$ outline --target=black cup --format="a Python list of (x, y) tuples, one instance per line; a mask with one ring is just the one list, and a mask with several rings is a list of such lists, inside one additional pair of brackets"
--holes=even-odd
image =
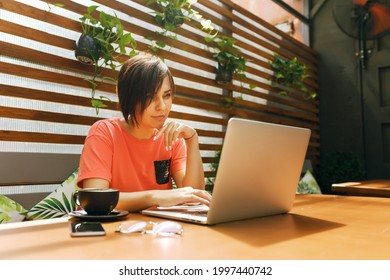
[(89, 215), (107, 215), (114, 210), (118, 202), (119, 198), (119, 191), (115, 189), (107, 188), (88, 188), (86, 189), (81, 189), (76, 191), (73, 195), (75, 201), (77, 205), (81, 207)]

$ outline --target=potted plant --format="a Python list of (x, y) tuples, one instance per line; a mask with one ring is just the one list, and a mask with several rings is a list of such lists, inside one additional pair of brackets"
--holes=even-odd
[(319, 170), (319, 184), (321, 187), (322, 193), (327, 194), (332, 194), (332, 183), (349, 182), (360, 181), (364, 179), (364, 174), (361, 160), (359, 158), (355, 153), (347, 151), (334, 151), (327, 154), (321, 162), (321, 166)]
[[(148, 0), (146, 4), (147, 6), (156, 5), (158, 10), (154, 12), (154, 18), (157, 24), (162, 28), (162, 32), (156, 32), (157, 34), (165, 36), (172, 39), (177, 39), (177, 34), (176, 36), (175, 30), (181, 26), (185, 21), (191, 21), (191, 18), (194, 17), (200, 18), (201, 16), (195, 11), (190, 7), (198, 0)], [(163, 41), (159, 40), (155, 40), (152, 36), (145, 37), (152, 42), (152, 46), (150, 48), (153, 52), (157, 52), (159, 49), (163, 49), (167, 44)]]
[(98, 61), (99, 57), (100, 47), (98, 41), (93, 37), (85, 33), (82, 33), (78, 40), (76, 41), (75, 52), (75, 56), (77, 60), (84, 64), (92, 65), (96, 63)]
[(192, 16), (198, 14), (197, 12), (191, 9), (192, 5), (198, 1), (196, 0), (147, 0), (149, 1), (145, 4), (149, 6), (155, 4), (156, 4), (159, 10), (155, 12), (154, 20), (165, 30), (173, 32), (177, 28), (181, 26), (184, 22), (186, 20), (190, 21)]
[(99, 12), (98, 17), (94, 17), (92, 14), (97, 10), (98, 6), (91, 6), (87, 8), (87, 13), (80, 18), (83, 31), (80, 37), (76, 42), (75, 55), (78, 60), (85, 64), (91, 64), (95, 66), (94, 69), (93, 77), (86, 79), (91, 85), (92, 91), (92, 105), (96, 108), (98, 113), (99, 108), (106, 107), (106, 105), (101, 100), (109, 98), (101, 96), (98, 100), (95, 97), (95, 91), (97, 87), (96, 79), (101, 76), (102, 70), (107, 67), (115, 71), (121, 64), (118, 60), (119, 55), (127, 55), (126, 46), (131, 46), (132, 49), (128, 56), (136, 55), (136, 42), (132, 37), (131, 33), (125, 33), (124, 27), (118, 17), (110, 15), (102, 11)]
[[(310, 93), (307, 88), (303, 81), (303, 80), (309, 76), (307, 73), (308, 68), (305, 64), (300, 63), (296, 57), (289, 59), (284, 58), (278, 54), (274, 54), (273, 60), (269, 62), (274, 72), (273, 78), (271, 81), (271, 85), (277, 87), (283, 86), (282, 87), (292, 88), (297, 85), (301, 91), (304, 92), (305, 96), (309, 98), (315, 98), (317, 93)], [(281, 94), (286, 95), (288, 91), (282, 90), (278, 93)]]
[(210, 165), (210, 171), (212, 171), (212, 175), (211, 177), (207, 177), (206, 190), (212, 193), (215, 181), (215, 177), (218, 169), (221, 155), (222, 148), (216, 151), (215, 152), (214, 157), (212, 162)]
[(216, 83), (223, 85), (230, 83), (233, 77), (233, 73), (239, 76), (241, 81), (246, 77), (245, 73), (246, 69), (246, 64), (247, 60), (241, 54), (240, 50), (234, 46), (235, 40), (228, 36), (222, 35), (218, 35), (217, 33), (212, 36), (205, 37), (206, 42), (211, 48), (215, 58), (217, 60), (218, 64), (216, 76)]

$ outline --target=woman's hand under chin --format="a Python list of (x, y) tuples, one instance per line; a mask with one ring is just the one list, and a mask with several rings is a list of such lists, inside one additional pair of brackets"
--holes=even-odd
[(169, 121), (164, 124), (158, 131), (154, 139), (155, 140), (159, 139), (160, 137), (164, 137), (165, 145), (167, 149), (171, 148), (173, 143), (179, 138), (189, 138), (195, 134), (193, 133), (196, 133), (195, 129), (187, 125), (174, 121)]

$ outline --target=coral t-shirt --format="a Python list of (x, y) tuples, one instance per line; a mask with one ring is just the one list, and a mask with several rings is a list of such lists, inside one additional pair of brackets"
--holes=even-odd
[(93, 124), (86, 138), (80, 160), (80, 165), (78, 177), (78, 185), (82, 188), (82, 181), (89, 178), (98, 178), (108, 180), (111, 187), (119, 190), (123, 192), (129, 192), (159, 189), (172, 189), (172, 174), (180, 170), (185, 169), (186, 157), (186, 147), (183, 139), (180, 139), (173, 144), (171, 149), (166, 150), (163, 137), (156, 140), (151, 139), (145, 140), (140, 140), (128, 134), (122, 126), (119, 117), (99, 121)]

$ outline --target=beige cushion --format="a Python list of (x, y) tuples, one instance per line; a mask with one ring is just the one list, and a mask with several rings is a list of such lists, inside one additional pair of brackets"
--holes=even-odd
[(26, 217), (27, 211), (23, 206), (11, 199), (5, 196), (0, 194), (0, 224), (5, 223), (10, 223), (23, 221)]
[(298, 184), (297, 193), (302, 194), (321, 194), (321, 190), (317, 182), (312, 174), (308, 169), (305, 174), (301, 179)]

